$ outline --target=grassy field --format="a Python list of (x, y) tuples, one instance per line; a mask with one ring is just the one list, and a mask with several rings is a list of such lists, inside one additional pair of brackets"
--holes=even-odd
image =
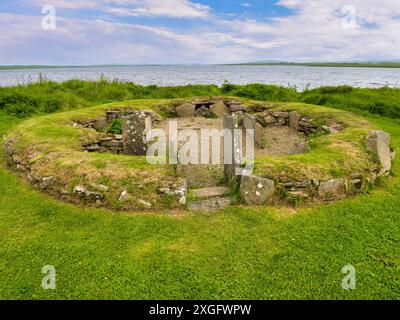
[[(393, 170), (394, 175), (387, 184), (369, 194), (327, 205), (316, 206), (309, 209), (233, 207), (219, 213), (179, 215), (138, 213), (122, 213), (80, 208), (60, 203), (34, 190), (6, 169), (3, 161), (0, 170), (0, 298), (7, 299), (400, 299), (400, 163), (396, 158)], [(54, 111), (62, 111), (108, 101), (133, 92), (138, 96), (153, 95), (158, 98), (200, 95), (205, 91), (211, 95), (242, 90), (243, 94), (275, 97), (271, 100), (301, 99), (296, 92), (288, 89), (268, 87), (258, 92), (256, 87), (223, 87), (145, 88), (137, 86), (130, 91), (121, 85), (121, 91), (105, 84), (75, 83), (76, 89), (71, 82), (49, 91), (46, 84), (23, 87), (0, 89), (0, 133), (4, 134), (26, 117), (44, 113), (49, 101), (58, 101)], [(338, 96), (345, 102), (335, 107), (362, 113), (373, 124), (391, 133), (393, 147), (400, 151), (400, 121), (393, 116), (383, 117), (353, 106), (350, 93), (338, 93), (338, 89), (330, 89), (335, 94), (325, 93), (320, 94)], [(357, 290), (348, 291), (341, 289), (342, 267), (353, 264), (357, 272)], [(46, 291), (41, 288), (42, 267), (49, 264), (55, 266), (57, 273), (57, 289)], [(354, 89), (362, 96), (374, 95), (374, 99), (386, 101), (386, 95), (394, 97), (400, 91), (369, 91), (372, 89)], [(13, 107), (19, 103), (19, 111), (29, 107), (29, 112), (15, 113)], [(389, 102), (387, 113), (395, 112), (396, 104)], [(18, 100), (16, 94), (25, 98)], [(364, 100), (366, 105), (372, 101)]]

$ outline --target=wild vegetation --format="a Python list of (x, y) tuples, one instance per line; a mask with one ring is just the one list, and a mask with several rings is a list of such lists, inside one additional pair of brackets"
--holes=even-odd
[[(318, 205), (306, 209), (233, 207), (220, 213), (176, 215), (172, 214), (120, 213), (96, 209), (82, 209), (53, 200), (34, 190), (6, 168), (4, 162), (0, 167), (0, 285), (0, 298), (7, 299), (224, 299), (400, 299), (400, 166), (397, 158), (393, 166), (393, 176), (384, 186), (367, 194), (328, 205)], [(49, 82), (9, 88), (0, 88), (0, 134), (5, 134), (25, 118), (40, 114), (63, 111), (123, 100), (218, 95), (235, 95), (263, 100), (317, 103), (362, 114), (377, 127), (391, 133), (393, 149), (400, 150), (399, 89), (360, 89), (344, 87), (321, 88), (300, 93), (294, 89), (260, 85), (239, 86), (226, 84), (221, 88), (214, 86), (191, 86), (163, 88), (103, 81), (87, 82), (75, 80), (60, 84)], [(57, 272), (57, 290), (43, 290), (41, 286), (43, 265), (54, 265)], [(342, 267), (353, 264), (357, 272), (357, 289), (347, 291), (342, 289)]]
[(95, 82), (75, 80), (59, 83), (44, 80), (24, 86), (6, 87), (0, 88), (0, 110), (9, 115), (17, 117), (25, 117), (40, 113), (49, 113), (85, 107), (111, 102), (138, 99), (169, 99), (198, 96), (217, 96), (222, 95), (235, 96), (264, 101), (301, 102), (318, 105), (322, 105), (364, 114), (375, 114), (392, 118), (400, 118), (400, 89), (385, 87), (376, 89), (356, 88), (347, 86), (325, 87), (299, 92), (295, 88), (291, 88), (262, 84), (234, 85), (227, 82), (220, 87), (213, 85), (195, 85), (168, 87), (146, 86), (103, 79)]

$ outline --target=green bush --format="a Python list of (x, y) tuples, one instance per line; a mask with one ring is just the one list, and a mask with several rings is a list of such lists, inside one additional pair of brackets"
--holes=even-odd
[(107, 133), (116, 134), (122, 134), (122, 123), (120, 119), (116, 119), (108, 126), (107, 131)]

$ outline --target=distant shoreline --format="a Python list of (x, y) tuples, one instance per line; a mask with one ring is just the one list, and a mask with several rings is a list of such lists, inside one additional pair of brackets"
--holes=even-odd
[[(372, 62), (354, 63), (348, 62), (338, 63), (334, 62), (330, 63), (302, 63), (280, 62), (255, 62), (251, 63), (222, 64), (216, 64), (216, 66), (287, 66), (314, 67), (342, 67), (365, 68), (400, 68), (400, 62)], [(91, 68), (112, 67), (116, 68), (121, 67), (146, 66), (209, 66), (207, 65), (186, 64), (178, 65), (170, 65), (150, 64), (146, 65), (142, 64), (143, 65), (94, 65), (66, 66), (58, 65), (60, 66), (52, 65), (20, 65), (4, 66), (0, 66), (0, 70), (27, 70), (44, 69), (87, 68)]]
[(367, 62), (363, 63), (350, 63), (345, 62), (341, 63), (296, 63), (284, 62), (280, 63), (268, 62), (256, 62), (254, 63), (226, 64), (234, 66), (236, 65), (243, 66), (264, 66), (262, 65), (269, 66), (291, 66), (314, 67), (343, 67), (374, 68), (400, 68), (400, 62), (384, 62), (378, 63), (370, 62), (372, 63)]

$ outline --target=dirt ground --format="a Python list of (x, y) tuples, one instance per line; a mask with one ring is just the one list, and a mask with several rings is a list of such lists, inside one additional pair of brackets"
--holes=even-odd
[[(276, 156), (302, 153), (307, 151), (308, 142), (305, 136), (286, 126), (264, 127), (263, 142), (263, 149), (255, 144), (255, 157), (266, 156)], [(187, 178), (190, 186), (199, 187), (207, 187), (217, 185), (223, 181), (224, 173), (223, 159), (224, 159), (223, 137), (220, 142), (219, 154), (216, 154), (215, 146), (213, 147), (210, 138), (209, 153), (209, 165), (178, 165), (178, 174)], [(200, 118), (191, 118), (169, 119), (163, 121), (155, 127), (159, 129), (163, 129), (169, 139), (169, 121), (176, 121), (179, 133), (183, 130), (196, 130), (198, 133), (198, 148), (194, 147), (188, 148), (186, 154), (195, 157), (200, 163), (202, 154), (200, 143), (201, 136), (200, 129), (223, 129), (223, 120), (220, 118), (214, 119), (198, 117)], [(246, 137), (245, 131), (243, 131), (242, 154), (245, 155)], [(219, 162), (219, 164), (213, 164), (213, 160)], [(180, 145), (185, 144), (185, 141), (180, 141)]]

